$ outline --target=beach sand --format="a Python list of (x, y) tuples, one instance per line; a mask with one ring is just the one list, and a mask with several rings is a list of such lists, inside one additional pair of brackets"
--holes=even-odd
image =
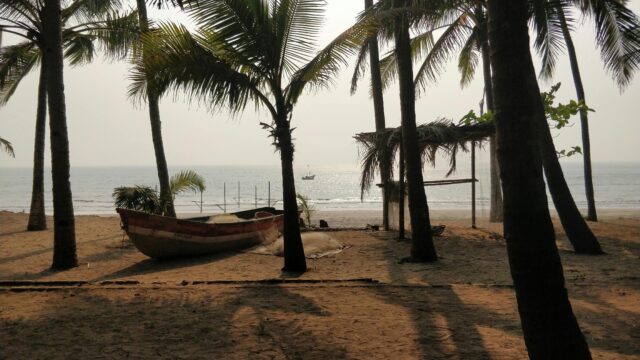
[[(160, 262), (147, 258), (129, 244), (120, 229), (119, 219), (112, 216), (78, 216), (76, 224), (79, 267), (64, 272), (50, 271), (53, 231), (26, 232), (27, 215), (0, 211), (0, 359), (57, 359), (80, 358), (107, 359), (218, 359), (522, 359), (526, 354), (500, 224), (489, 224), (481, 212), (477, 229), (470, 229), (469, 211), (432, 211), (433, 223), (447, 225), (444, 234), (435, 241), (441, 260), (431, 264), (398, 264), (398, 260), (408, 255), (410, 244), (396, 239), (396, 232), (353, 230), (371, 224), (380, 224), (380, 213), (371, 211), (319, 212), (313, 218), (327, 220), (332, 227), (348, 227), (353, 229), (330, 234), (349, 247), (339, 254), (319, 259), (308, 259), (309, 272), (295, 278), (281, 274), (282, 258), (239, 252)], [(556, 221), (558, 243), (572, 305), (595, 359), (640, 359), (640, 210), (601, 211), (599, 223), (590, 223), (608, 256), (575, 255)]]

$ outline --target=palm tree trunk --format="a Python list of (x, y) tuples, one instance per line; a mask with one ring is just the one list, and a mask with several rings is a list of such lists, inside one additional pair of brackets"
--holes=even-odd
[[(148, 98), (149, 114), (156, 164), (160, 187), (160, 202), (163, 214), (170, 217), (176, 217), (174, 204), (170, 186), (168, 168), (164, 148), (162, 135), (160, 114), (159, 107), (159, 99), (154, 90), (152, 85), (148, 85), (147, 90)], [(143, 33), (148, 31), (148, 20), (146, 4), (144, 0), (137, 0), (138, 15), (141, 32)], [(142, 56), (145, 56), (144, 46)]]
[(566, 181), (560, 164), (557, 155), (550, 130), (545, 119), (541, 119), (540, 123), (542, 134), (541, 144), (545, 177), (556, 209), (566, 234), (576, 253), (593, 254), (593, 255), (604, 254), (597, 239), (581, 215), (576, 205)]
[(284, 221), (284, 266), (282, 271), (303, 272), (307, 271), (306, 261), (299, 228), (297, 200), (296, 199), (295, 181), (293, 169), (293, 153), (294, 151), (291, 137), (290, 128), (284, 117), (277, 122), (277, 137), (281, 158), (283, 189)]
[(43, 60), (40, 69), (40, 76), (39, 81), (36, 120), (36, 127), (34, 147), (34, 157), (31, 204), (27, 230), (34, 231), (45, 230), (47, 226), (46, 223), (44, 193), (44, 161), (46, 128), (46, 103), (47, 99), (46, 88), (46, 67)]
[(527, 0), (488, 0), (489, 32), (495, 101), (498, 150), (504, 195), (504, 227), (510, 266), (526, 345), (530, 359), (591, 359), (590, 352), (573, 313), (564, 283), (563, 270), (556, 246), (554, 231), (549, 212), (542, 174), (542, 162), (540, 149), (541, 129), (539, 124), (545, 117), (530, 52), (527, 22)]
[(162, 136), (158, 97), (149, 88), (148, 95), (149, 115), (152, 133), (152, 137), (154, 148), (157, 169), (160, 186), (160, 202), (163, 213), (165, 216), (176, 217), (176, 216), (170, 184), (167, 162), (166, 160)]
[[(374, 106), (375, 126), (378, 133), (385, 130), (386, 126), (385, 122), (384, 105), (380, 66), (378, 41), (377, 36), (373, 36), (368, 42), (371, 72), (371, 90)], [(380, 176), (382, 185), (383, 217), (383, 227), (385, 231), (389, 231), (389, 191), (388, 186), (390, 175), (387, 158), (387, 152), (386, 144), (380, 143), (378, 144), (380, 164)], [(373, 6), (373, 0), (365, 0), (365, 10)]]
[(67, 269), (77, 266), (75, 231), (75, 224), (70, 179), (69, 145), (66, 118), (66, 110), (64, 90), (61, 20), (61, 7), (60, 0), (45, 0), (43, 15), (43, 30), (45, 47), (43, 56), (46, 64), (47, 74), (46, 80), (49, 111), (49, 120), (50, 126), (53, 198), (54, 220), (54, 244), (52, 269)]
[[(432, 236), (429, 214), (423, 179), (421, 155), (419, 151), (415, 110), (415, 96), (411, 56), (408, 20), (404, 16), (395, 20), (394, 28), (395, 42), (398, 64), (398, 75), (400, 87), (400, 93), (402, 140), (404, 149), (409, 197), (409, 210), (411, 222), (412, 241), (411, 258), (416, 261), (437, 261), (437, 255)], [(394, 0), (394, 6), (399, 8), (405, 6), (405, 0)]]
[[(501, 186), (499, 174), (499, 169), (498, 158), (496, 148), (496, 137), (495, 135), (490, 138), (489, 144), (490, 156), (490, 222), (501, 222), (503, 219), (503, 206)], [(486, 17), (483, 16), (483, 21), (479, 25), (481, 33), (481, 51), (483, 66), (483, 70), (485, 93), (486, 102), (488, 111), (494, 112), (493, 87), (491, 81), (491, 69)], [(481, 13), (483, 6), (478, 6)]]
[[(583, 159), (585, 188), (587, 203), (587, 220), (592, 221), (597, 221), (597, 215), (595, 203), (591, 162), (589, 126), (588, 121), (588, 114), (586, 110), (580, 112), (582, 143), (582, 151)], [(578, 100), (586, 104), (585, 95), (575, 49), (566, 21), (562, 7), (558, 4), (557, 8), (559, 17), (561, 21), (561, 25), (570, 61), (571, 69)]]

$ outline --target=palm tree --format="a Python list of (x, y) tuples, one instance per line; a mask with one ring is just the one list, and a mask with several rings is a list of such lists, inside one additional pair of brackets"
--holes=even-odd
[[(147, 92), (147, 99), (149, 110), (149, 116), (152, 133), (152, 138), (160, 187), (160, 201), (164, 210), (163, 212), (166, 216), (175, 217), (176, 215), (170, 188), (167, 162), (166, 160), (162, 135), (160, 114), (159, 107), (159, 94), (155, 92), (153, 88), (149, 85)], [(136, 0), (138, 12), (140, 29), (143, 34), (149, 32), (149, 22), (147, 14), (147, 10), (145, 0)], [(142, 53), (143, 63), (147, 52), (143, 44)]]
[[(386, 128), (385, 119), (382, 82), (381, 78), (380, 69), (379, 48), (377, 35), (371, 37), (361, 51), (365, 52), (368, 48), (371, 74), (371, 93), (373, 100), (376, 132), (381, 132)], [(387, 161), (382, 161), (380, 168), (380, 176), (382, 187), (383, 199), (383, 227), (385, 231), (389, 231), (389, 191), (388, 187), (390, 179), (390, 171), (386, 166)], [(387, 153), (385, 146), (381, 143), (379, 147), (380, 151), (379, 158), (385, 158)], [(373, 0), (365, 0), (365, 10), (373, 7)], [(353, 87), (351, 92), (355, 91), (355, 87)]]
[[(20, 0), (0, 4), (0, 19), (8, 24), (1, 26), (8, 32), (14, 34), (26, 40), (18, 44), (3, 48), (0, 54), (0, 105), (7, 104), (24, 77), (40, 65), (39, 85), (37, 95), (36, 128), (34, 146), (34, 160), (31, 205), (27, 230), (46, 230), (46, 220), (44, 206), (44, 161), (46, 126), (46, 68), (42, 53), (44, 48), (43, 21), (41, 15), (43, 8), (42, 3), (25, 0)], [(121, 15), (114, 11), (121, 5), (117, 0), (76, 0), (61, 11), (61, 21), (64, 51), (64, 57), (69, 60), (72, 66), (81, 65), (89, 62), (94, 58), (96, 42), (110, 57), (123, 58), (126, 54), (126, 48), (136, 34), (135, 12)]]
[[(418, 143), (415, 109), (415, 94), (413, 76), (409, 29), (409, 22), (407, 16), (399, 16), (394, 19), (395, 50), (397, 61), (397, 68), (400, 91), (402, 142), (404, 153), (404, 159), (399, 160), (405, 162), (408, 187), (409, 207), (412, 235), (411, 259), (417, 261), (437, 261), (437, 255), (432, 236), (430, 220), (422, 172), (422, 163)], [(406, 0), (393, 0), (393, 8), (403, 8), (406, 4)]]
[(545, 117), (529, 48), (527, 21), (528, 0), (489, 0), (488, 5), (492, 76), (495, 99), (497, 138), (504, 197), (504, 228), (510, 265), (525, 341), (531, 359), (591, 359), (589, 348), (574, 316), (564, 283), (563, 272), (548, 207), (542, 172), (542, 154), (539, 150), (543, 135), (541, 123)]
[[(640, 50), (640, 38), (638, 34), (640, 23), (639, 19), (631, 10), (626, 7), (625, 2), (614, 0), (568, 0), (564, 1), (538, 0), (532, 2), (533, 24), (536, 31), (535, 47), (542, 54), (543, 64), (540, 74), (541, 78), (549, 78), (553, 75), (558, 54), (564, 42), (569, 59), (578, 101), (585, 102), (585, 93), (580, 72), (576, 53), (571, 34), (573, 20), (571, 16), (571, 5), (579, 6), (582, 12), (594, 18), (595, 22), (597, 43), (600, 48), (605, 65), (610, 71), (620, 87), (623, 88), (630, 83), (634, 72), (638, 67), (638, 59), (632, 55)], [(587, 220), (597, 221), (597, 215), (592, 177), (591, 156), (588, 120), (588, 114), (586, 110), (580, 112), (585, 188), (587, 203)]]
[(75, 234), (75, 224), (71, 188), (69, 179), (70, 175), (69, 146), (66, 119), (66, 108), (64, 91), (63, 68), (63, 44), (60, 0), (45, 0), (42, 14), (43, 32), (43, 61), (47, 70), (45, 78), (48, 99), (50, 126), (54, 221), (54, 244), (52, 269), (67, 269), (77, 266), (77, 260)]
[(353, 50), (352, 42), (353, 33), (347, 33), (310, 59), (322, 20), (323, 2), (312, 0), (253, 1), (249, 0), (203, 0), (196, 6), (188, 6), (187, 11), (200, 28), (193, 35), (183, 26), (164, 24), (158, 30), (143, 37), (145, 51), (150, 55), (138, 63), (130, 93), (144, 96), (151, 88), (158, 95), (170, 89), (184, 89), (189, 94), (204, 100), (211, 106), (227, 106), (234, 114), (242, 111), (250, 100), (267, 110), (272, 119), (271, 123), (261, 123), (262, 127), (268, 130), (280, 155), (282, 169), (284, 216), (285, 262), (283, 271), (306, 272), (306, 263), (300, 235), (293, 168), (292, 110), (305, 88), (320, 88), (330, 83), (332, 77), (346, 61), (346, 54)]

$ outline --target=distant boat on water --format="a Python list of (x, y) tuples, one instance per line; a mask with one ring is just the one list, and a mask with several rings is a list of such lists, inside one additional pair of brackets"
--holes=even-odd
[(303, 176), (302, 179), (303, 180), (314, 180), (316, 175), (314, 174), (308, 173), (308, 174)]

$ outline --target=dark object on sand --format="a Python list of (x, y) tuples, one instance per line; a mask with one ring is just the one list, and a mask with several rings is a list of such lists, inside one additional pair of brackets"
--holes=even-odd
[(432, 236), (441, 236), (445, 228), (445, 225), (438, 225), (436, 226), (432, 226), (431, 229)]
[(186, 219), (179, 219), (119, 208), (115, 210), (120, 214), (123, 228), (138, 250), (151, 258), (164, 258), (201, 255), (245, 248), (265, 242), (273, 242), (279, 235), (284, 225), (283, 211), (272, 208), (261, 208), (233, 213), (224, 215), (197, 217)]
[(320, 228), (328, 228), (329, 226), (327, 222), (328, 221), (323, 220), (319, 220), (319, 224)]

